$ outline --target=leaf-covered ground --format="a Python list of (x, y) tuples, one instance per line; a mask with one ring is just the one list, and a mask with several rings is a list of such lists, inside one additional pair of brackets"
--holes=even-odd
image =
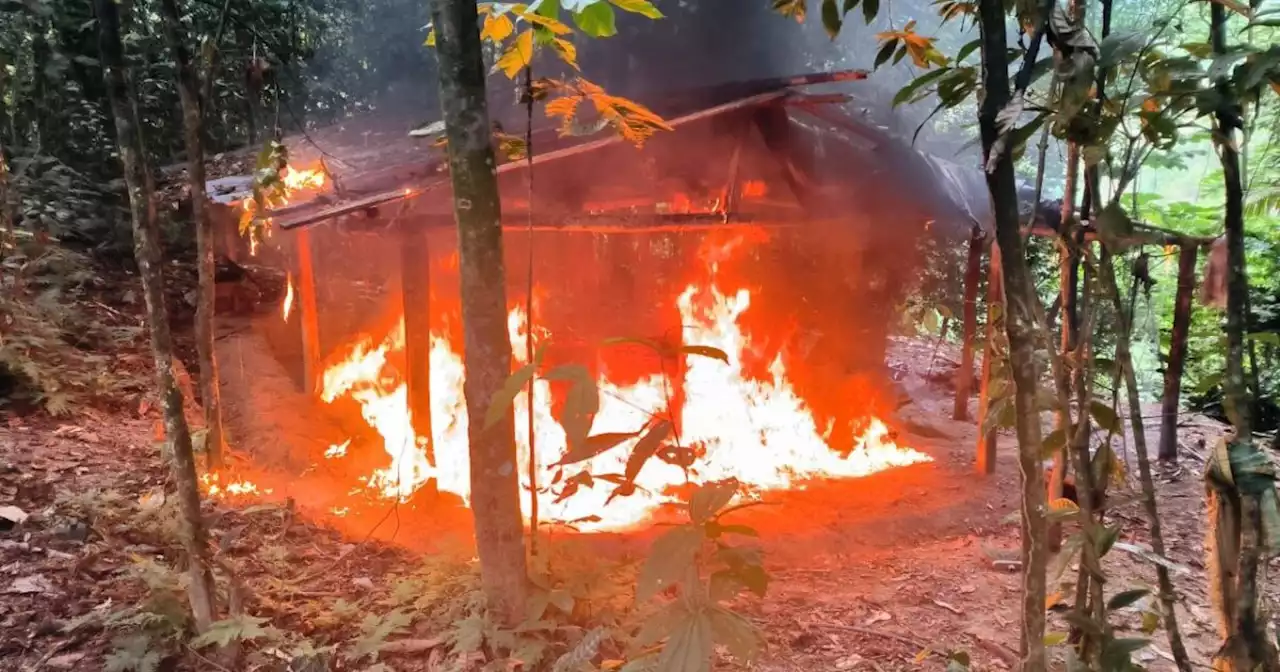
[[(973, 425), (949, 421), (949, 393), (927, 379), (933, 345), (901, 341), (892, 359), (913, 402), (903, 409), (901, 442), (933, 454), (934, 463), (770, 497), (777, 504), (741, 514), (761, 532), (771, 581), (766, 599), (740, 598), (737, 606), (763, 628), (770, 646), (757, 667), (767, 670), (941, 669), (949, 652), (965, 650), (977, 669), (1010, 669), (1016, 660), (1019, 578), (1007, 561), (1017, 557), (1015, 445), (1011, 437), (1001, 437), (999, 471), (989, 479), (972, 474)], [(288, 458), (291, 430), (263, 420), (289, 413), (305, 422), (309, 417), (252, 358), (263, 356), (245, 331), (226, 330), (219, 348), (239, 347), (249, 366), (224, 354), (223, 371), (232, 427), (258, 462), (243, 464), (265, 493), (205, 503), (225, 593), (243, 604), (243, 616), (215, 637), (244, 637), (247, 652), (238, 669), (322, 669), (321, 655), (339, 669), (444, 670), (459, 662), (448, 655), (450, 638), (458, 637), (475, 579), (465, 532), (467, 513), (427, 517), (413, 507), (371, 503), (366, 516), (333, 517), (323, 497), (305, 497), (326, 475), (297, 476)], [(204, 649), (169, 635), (183, 626), (173, 503), (164, 494), (173, 490), (155, 440), (156, 410), (142, 397), (132, 397), (103, 412), (80, 408), (71, 417), (10, 416), (0, 428), (0, 507), (9, 522), (0, 522), (0, 669), (98, 670), (173, 665), (178, 669), (229, 669)], [(1203, 501), (1198, 440), (1214, 440), (1222, 427), (1202, 418), (1187, 417), (1183, 429), (1184, 463), (1160, 477), (1160, 501), (1182, 600), (1179, 616), (1194, 657), (1203, 664), (1218, 644), (1203, 577)], [(579, 575), (593, 569), (607, 588), (625, 591), (651, 536), (642, 534), (552, 540), (573, 552), (558, 570)], [(1109, 593), (1155, 583), (1151, 565), (1133, 553), (1148, 541), (1138, 504), (1119, 503), (1110, 518), (1123, 525), (1125, 550), (1108, 555)], [(1171, 669), (1163, 632), (1157, 630), (1151, 647), (1137, 654), (1153, 669)], [(1143, 622), (1142, 601), (1116, 616), (1136, 632)], [(279, 392), (275, 406), (243, 394), (249, 382), (261, 393)], [(933, 368), (948, 368), (946, 348)], [(1052, 627), (1066, 629), (1057, 611)]]

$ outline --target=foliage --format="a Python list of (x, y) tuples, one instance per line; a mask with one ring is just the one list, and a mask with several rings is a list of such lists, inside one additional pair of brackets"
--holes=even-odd
[(139, 390), (137, 382), (119, 373), (120, 360), (104, 353), (137, 344), (143, 333), (134, 322), (122, 321), (93, 304), (93, 299), (104, 285), (89, 258), (54, 242), (43, 242), (38, 238), (19, 237), (20, 245), (0, 262), (0, 406), (20, 410), (33, 404), (56, 416), (66, 415), (79, 406), (109, 402)]

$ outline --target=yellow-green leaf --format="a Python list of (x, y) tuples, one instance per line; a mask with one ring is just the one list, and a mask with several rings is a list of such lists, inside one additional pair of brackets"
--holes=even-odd
[(611, 3), (624, 11), (641, 15), (651, 19), (659, 19), (664, 17), (657, 7), (647, 0), (610, 0)]
[(572, 29), (557, 19), (533, 12), (522, 12), (520, 17), (538, 27), (546, 30), (556, 35), (566, 35), (572, 33)]
[(520, 34), (512, 44), (496, 63), (496, 67), (513, 80), (531, 61), (533, 54), (533, 30), (526, 30)]

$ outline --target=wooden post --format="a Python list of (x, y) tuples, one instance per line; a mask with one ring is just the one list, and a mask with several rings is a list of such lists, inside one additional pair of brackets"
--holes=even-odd
[(313, 394), (319, 392), (320, 378), (320, 352), (316, 286), (312, 250), (309, 230), (299, 230), (296, 242), (299, 268), (297, 289), (301, 324), (303, 363), (303, 377), (304, 393)]
[(1171, 343), (1165, 370), (1161, 420), (1161, 433), (1158, 458), (1164, 461), (1175, 461), (1178, 455), (1177, 432), (1177, 420), (1179, 408), (1181, 383), (1188, 343), (1187, 339), (1192, 310), (1192, 299), (1195, 283), (1195, 267), (1198, 259), (1199, 245), (1185, 242), (1181, 247), (1179, 256), (1178, 275)]
[(970, 238), (965, 276), (963, 314), (961, 359), (955, 382), (955, 396), (953, 416), (955, 420), (963, 421), (968, 419), (968, 402), (972, 390), (974, 357), (973, 344), (976, 332), (977, 295), (981, 269), (982, 245), (985, 237), (980, 227), (975, 225)]
[(996, 433), (994, 428), (984, 434), (981, 429), (987, 415), (989, 403), (989, 393), (992, 363), (997, 332), (996, 324), (1004, 306), (1004, 295), (1000, 251), (997, 242), (992, 239), (990, 247), (989, 270), (988, 277), (986, 346), (984, 350), (980, 388), (979, 414), (977, 420), (979, 427), (977, 446), (976, 468), (978, 472), (987, 475), (994, 474), (996, 458)]
[(430, 330), (431, 326), (430, 271), (428, 228), (409, 216), (404, 216), (399, 223), (401, 243), (401, 286), (405, 341), (407, 401), (412, 426), (417, 437), (426, 441), (425, 448), (428, 461), (434, 464), (430, 379)]

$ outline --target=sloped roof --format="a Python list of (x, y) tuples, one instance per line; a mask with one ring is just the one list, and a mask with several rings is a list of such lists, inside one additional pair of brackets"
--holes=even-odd
[[(800, 88), (818, 83), (861, 79), (861, 73), (845, 72), (738, 83), (676, 95), (652, 105), (675, 130), (660, 134), (639, 150), (613, 135), (593, 138), (561, 137), (552, 129), (538, 129), (534, 137), (534, 210), (541, 215), (557, 215), (560, 222), (575, 219), (574, 215), (633, 219), (672, 216), (671, 198), (697, 198), (697, 190), (725, 193), (726, 180), (771, 181), (770, 192), (788, 194), (794, 212), (864, 207), (896, 194), (888, 208), (914, 208), (946, 232), (967, 233), (974, 224), (990, 230), (991, 210), (982, 173), (915, 150), (910, 143), (856, 112), (853, 98), (847, 94), (807, 95)], [(452, 213), (448, 198), (418, 197), (449, 192), (443, 153), (428, 140), (408, 137), (407, 130), (417, 124), (406, 121), (359, 120), (287, 140), (292, 165), (302, 166), (324, 161), (340, 190), (272, 212), (278, 226), (287, 230), (413, 196), (416, 210), (447, 217)], [(527, 162), (507, 162), (498, 167), (506, 214), (527, 209)], [(227, 203), (244, 197), (248, 178), (225, 178), (209, 190), (213, 198)], [(628, 192), (648, 205), (601, 207), (595, 192)], [(768, 177), (736, 175), (744, 171), (761, 173), (771, 161), (775, 165)], [(762, 198), (753, 206), (756, 210), (778, 199)], [(729, 216), (728, 204), (719, 203), (716, 211)], [(684, 189), (664, 178), (684, 178)], [(620, 196), (606, 199), (615, 205), (628, 200)]]

